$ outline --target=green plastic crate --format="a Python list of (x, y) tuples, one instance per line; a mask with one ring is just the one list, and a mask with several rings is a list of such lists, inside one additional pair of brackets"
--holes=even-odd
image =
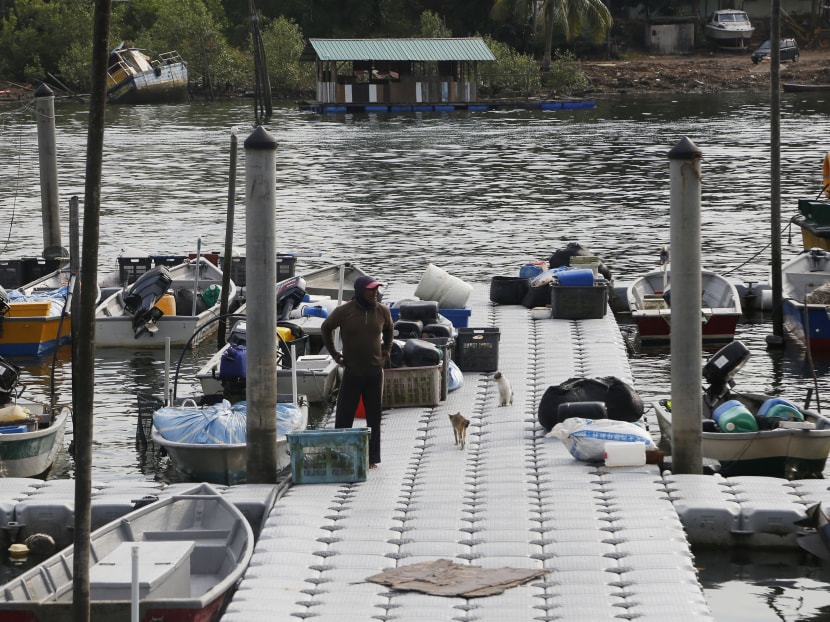
[(295, 484), (323, 483), (349, 483), (366, 481), (369, 464), (368, 459), (368, 451), (370, 432), (369, 428), (359, 428), (308, 430), (288, 433), (287, 438), (291, 462), (292, 477)]

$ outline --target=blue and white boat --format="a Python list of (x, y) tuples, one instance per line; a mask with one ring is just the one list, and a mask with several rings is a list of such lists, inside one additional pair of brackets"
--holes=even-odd
[(798, 342), (814, 351), (830, 351), (830, 288), (830, 252), (820, 248), (811, 248), (800, 253), (785, 263), (781, 268), (782, 278), (782, 300), (784, 323), (789, 334)]

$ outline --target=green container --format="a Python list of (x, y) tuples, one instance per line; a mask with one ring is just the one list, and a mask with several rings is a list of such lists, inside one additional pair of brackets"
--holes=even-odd
[(369, 466), (368, 451), (370, 432), (369, 428), (359, 428), (308, 430), (288, 433), (286, 437), (288, 442), (293, 482), (297, 484), (322, 483), (349, 483), (366, 481)]

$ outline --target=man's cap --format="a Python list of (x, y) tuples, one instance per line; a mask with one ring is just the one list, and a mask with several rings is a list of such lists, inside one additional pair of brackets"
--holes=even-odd
[(379, 287), (385, 286), (385, 284), (381, 282), (377, 281), (373, 278), (369, 276), (360, 276), (355, 280), (354, 287), (355, 291), (362, 291), (366, 289), (373, 289)]

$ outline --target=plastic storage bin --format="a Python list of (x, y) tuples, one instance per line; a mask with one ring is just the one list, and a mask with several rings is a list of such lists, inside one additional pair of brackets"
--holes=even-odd
[(484, 328), (459, 328), (456, 340), (456, 353), (454, 359), (461, 371), (488, 372), (496, 371), (498, 367), (498, 348), (500, 337), (499, 328), (486, 327)]
[(579, 320), (584, 319), (600, 319), (604, 317), (608, 306), (608, 289), (605, 284), (589, 286), (569, 286), (555, 285), (551, 287), (551, 300), (552, 318), (557, 319)]
[(364, 428), (310, 430), (291, 432), (286, 435), (290, 452), (292, 477), (295, 484), (321, 483), (352, 483), (366, 480), (369, 465), (368, 460), (368, 450), (370, 429)]
[(425, 406), (434, 406), (439, 404), (441, 400), (442, 387), (441, 380), (443, 368), (443, 364), (434, 366), (420, 367), (401, 367), (384, 370), (384, 380), (382, 406), (386, 408)]

